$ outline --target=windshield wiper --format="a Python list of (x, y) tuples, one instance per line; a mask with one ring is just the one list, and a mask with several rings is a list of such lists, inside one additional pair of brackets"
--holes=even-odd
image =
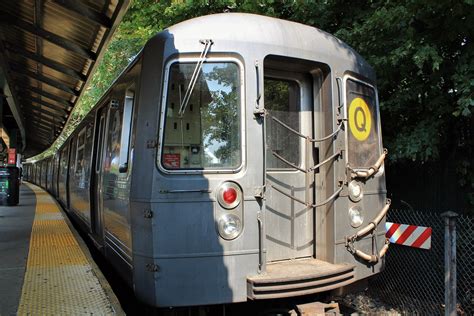
[(204, 45), (203, 51), (201, 53), (198, 61), (192, 75), (188, 86), (182, 101), (181, 102), (180, 107), (178, 112), (178, 116), (182, 117), (183, 116), (189, 102), (191, 95), (193, 91), (203, 64), (213, 42), (210, 38), (205, 40), (200, 40), (200, 43)]

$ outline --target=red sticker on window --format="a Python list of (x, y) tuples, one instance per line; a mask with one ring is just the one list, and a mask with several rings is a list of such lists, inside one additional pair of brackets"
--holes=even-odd
[(172, 168), (180, 168), (180, 154), (171, 154), (167, 153), (169, 154), (163, 154), (163, 160), (165, 167)]

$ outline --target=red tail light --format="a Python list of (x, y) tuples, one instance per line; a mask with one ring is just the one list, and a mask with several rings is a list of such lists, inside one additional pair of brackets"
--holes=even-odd
[(231, 209), (236, 207), (240, 204), (242, 197), (242, 191), (240, 187), (236, 183), (232, 182), (224, 182), (218, 191), (217, 197), (219, 204), (223, 207), (227, 209)]
[(235, 202), (237, 198), (237, 192), (234, 188), (230, 187), (229, 187), (223, 190), (223, 199), (227, 204), (231, 204)]

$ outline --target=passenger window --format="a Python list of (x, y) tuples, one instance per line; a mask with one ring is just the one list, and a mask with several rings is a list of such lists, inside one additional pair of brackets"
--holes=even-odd
[(161, 150), (161, 165), (168, 170), (187, 169), (233, 169), (241, 166), (241, 92), (240, 69), (236, 63), (228, 62), (209, 62), (203, 64), (192, 92), (188, 90), (189, 102), (183, 102), (190, 82), (196, 68), (196, 63), (175, 63), (170, 66), (164, 127), (163, 146)]
[(74, 176), (77, 171), (78, 167), (77, 160), (78, 157), (77, 152), (77, 142), (78, 138), (79, 137), (75, 136), (71, 139), (70, 147), (71, 145), (70, 163), (69, 161), (70, 174)]
[(101, 163), (103, 158), (103, 147), (104, 139), (105, 119), (105, 114), (100, 114), (98, 133), (97, 155), (95, 165), (95, 172), (98, 173), (100, 172)]
[(76, 181), (78, 181), (78, 187), (81, 188), (85, 188), (85, 182), (86, 182), (85, 178), (86, 174), (85, 169), (84, 152), (85, 144), (86, 131), (86, 127), (84, 127), (78, 135), (77, 138), (76, 161), (75, 159), (75, 171)]
[(122, 122), (121, 141), (120, 147), (119, 170), (120, 173), (124, 173), (128, 171), (129, 158), (129, 154), (131, 134), (132, 123), (133, 109), (135, 93), (133, 85), (127, 89), (125, 94), (124, 103)]
[[(264, 83), (264, 91), (265, 109), (269, 112), (270, 116), (282, 122), (298, 132), (300, 129), (300, 118), (299, 114), (300, 102), (300, 88), (297, 82), (286, 80), (270, 78), (265, 78)], [(273, 155), (272, 151), (279, 155), (296, 166), (300, 166), (300, 137), (290, 131), (270, 118), (266, 120), (267, 155), (267, 169), (286, 170), (288, 169), (295, 170)]]
[(81, 171), (81, 166), (83, 162), (84, 155), (85, 137), (85, 128), (78, 134), (77, 141), (76, 157), (75, 164), (75, 170), (76, 174)]

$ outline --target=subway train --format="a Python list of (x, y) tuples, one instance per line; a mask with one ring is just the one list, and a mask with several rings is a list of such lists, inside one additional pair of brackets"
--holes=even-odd
[(336, 290), (373, 276), (382, 270), (387, 249), (384, 224), (390, 201), (386, 196), (384, 162), (387, 152), (382, 146), (380, 114), (374, 70), (357, 52), (335, 37), (316, 28), (284, 20), (250, 14), (224, 13), (196, 18), (174, 25), (152, 37), (55, 154), (43, 160), (24, 164), (24, 178), (48, 190), (88, 235), (141, 301), (156, 307), (196, 306), (293, 297)]

